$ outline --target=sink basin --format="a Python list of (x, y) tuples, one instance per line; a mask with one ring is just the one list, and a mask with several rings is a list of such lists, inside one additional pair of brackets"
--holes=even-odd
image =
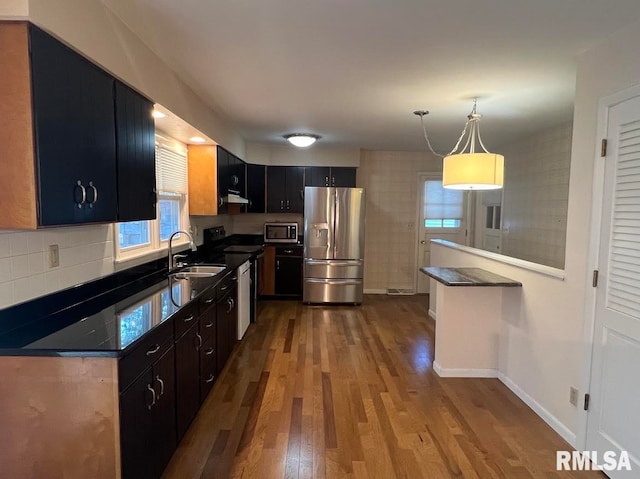
[(200, 265), (196, 266), (187, 266), (172, 274), (173, 276), (178, 278), (185, 277), (209, 277), (214, 276), (222, 271), (226, 269), (226, 266), (204, 265)]

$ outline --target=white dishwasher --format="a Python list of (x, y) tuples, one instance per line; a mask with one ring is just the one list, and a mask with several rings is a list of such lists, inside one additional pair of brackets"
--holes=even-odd
[(250, 273), (250, 262), (246, 260), (238, 269), (237, 279), (238, 283), (238, 306), (237, 339), (241, 340), (245, 333), (250, 323), (251, 284)]

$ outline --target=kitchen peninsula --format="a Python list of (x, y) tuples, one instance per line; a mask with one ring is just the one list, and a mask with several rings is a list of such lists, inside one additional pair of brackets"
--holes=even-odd
[(459, 268), (423, 267), (419, 270), (437, 281), (436, 322), (434, 369), (441, 377), (496, 377), (499, 365), (499, 339), (503, 310), (503, 288), (519, 288), (523, 286), (520, 282), (477, 268)]

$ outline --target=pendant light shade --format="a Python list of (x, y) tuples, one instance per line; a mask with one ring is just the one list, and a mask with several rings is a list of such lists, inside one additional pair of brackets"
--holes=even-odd
[(465, 153), (446, 156), (443, 161), (443, 187), (452, 189), (467, 190), (485, 190), (498, 189), (503, 186), (504, 168), (504, 156), (499, 154), (489, 153)]
[[(413, 113), (420, 117), (425, 139), (430, 150), (433, 154), (443, 158), (443, 180), (442, 184), (444, 188), (463, 190), (487, 190), (503, 188), (504, 172), (504, 156), (489, 152), (484, 145), (480, 136), (479, 123), (481, 117), (476, 110), (476, 103), (474, 99), (474, 106), (468, 117), (463, 130), (456, 144), (449, 154), (445, 156), (437, 154), (431, 146), (424, 123), (424, 116), (430, 113), (426, 110), (418, 110)], [(476, 143), (479, 147), (480, 152), (476, 152)]]

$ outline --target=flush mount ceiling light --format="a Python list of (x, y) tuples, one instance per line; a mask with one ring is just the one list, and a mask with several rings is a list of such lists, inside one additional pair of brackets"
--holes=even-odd
[[(443, 158), (443, 187), (451, 189), (466, 190), (488, 190), (502, 188), (504, 173), (504, 156), (499, 154), (491, 153), (485, 147), (480, 136), (479, 123), (482, 116), (476, 112), (476, 102), (474, 98), (474, 105), (461, 134), (455, 146), (448, 155), (441, 155), (435, 152), (431, 146), (424, 123), (424, 118), (429, 112), (425, 110), (414, 111), (415, 115), (420, 116), (424, 136), (430, 151), (435, 155)], [(481, 147), (482, 152), (476, 152), (476, 143)], [(461, 149), (460, 146), (466, 136), (466, 140)]]
[(206, 140), (203, 138), (199, 136), (193, 136), (188, 140), (194, 143), (204, 143)]
[(311, 145), (321, 137), (318, 135), (302, 133), (296, 133), (292, 134), (284, 135), (284, 138), (290, 143), (295, 146), (300, 148), (307, 147)]
[(154, 109), (152, 113), (153, 118), (158, 119), (165, 118), (167, 115), (164, 113), (158, 110), (156, 110)]

